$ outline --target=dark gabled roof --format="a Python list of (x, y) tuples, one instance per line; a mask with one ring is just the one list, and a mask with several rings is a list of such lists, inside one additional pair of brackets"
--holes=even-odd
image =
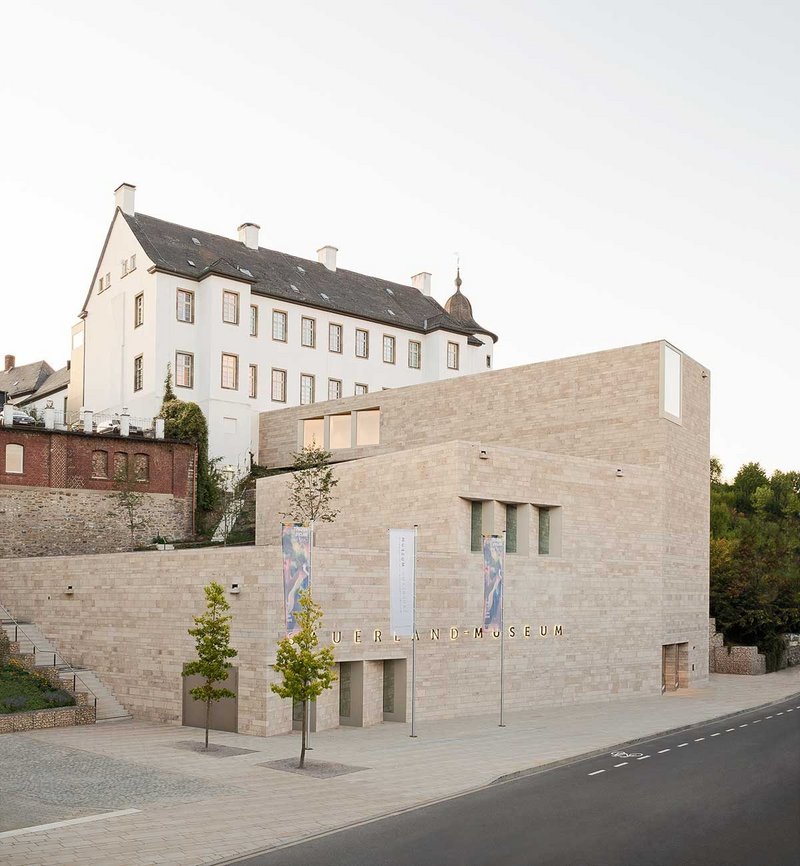
[(0, 371), (0, 391), (6, 392), (10, 400), (27, 395), (37, 390), (54, 371), (46, 361), (39, 361), (13, 368), (8, 371)]
[(37, 389), (23, 400), (21, 404), (32, 402), (46, 397), (68, 386), (70, 379), (70, 369), (66, 366), (50, 374)]
[(412, 287), (342, 269), (330, 271), (322, 263), (259, 247), (255, 251), (236, 240), (167, 222), (144, 214), (122, 215), (156, 269), (199, 280), (214, 273), (249, 283), (253, 292), (275, 299), (307, 305), (320, 309), (423, 332), (445, 329), (455, 333), (471, 335), (472, 330), (449, 315), (437, 301)]

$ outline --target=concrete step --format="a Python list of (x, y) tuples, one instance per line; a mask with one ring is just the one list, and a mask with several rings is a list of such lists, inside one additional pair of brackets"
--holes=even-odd
[(74, 672), (77, 678), (76, 691), (90, 691), (97, 699), (97, 720), (109, 720), (130, 717), (125, 709), (116, 699), (113, 694), (94, 671), (77, 668)]

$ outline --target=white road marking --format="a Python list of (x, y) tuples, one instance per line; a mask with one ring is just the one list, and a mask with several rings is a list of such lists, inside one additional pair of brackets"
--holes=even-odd
[(600, 770), (595, 771), (588, 774), (590, 776), (592, 776), (603, 773), (606, 771), (604, 769), (600, 769)]
[(734, 727), (729, 729), (726, 729), (725, 732), (731, 732), (735, 731)]
[(762, 719), (758, 719), (753, 722), (753, 724), (759, 723), (759, 722), (763, 720)]
[(721, 735), (721, 732), (717, 732), (710, 735), (713, 737), (715, 737)]
[(748, 726), (748, 723), (744, 723), (739, 726), (739, 728), (743, 728)]
[(782, 710), (781, 712), (777, 713), (778, 716), (783, 715), (783, 714)]
[(628, 764), (628, 762), (627, 761), (614, 765), (615, 769), (616, 768), (624, 766)]
[(791, 708), (789, 708), (785, 711), (788, 713), (793, 711), (793, 709)]
[(701, 737), (696, 739), (693, 741), (698, 742), (703, 741), (705, 738), (706, 737)]
[(636, 759), (639, 761), (647, 759), (651, 756), (649, 755), (644, 755), (638, 758)]
[(109, 818), (124, 816), (140, 812), (137, 808), (126, 809), (81, 817), (72, 819), (0, 832), (0, 839), (32, 833), (41, 832), (62, 827), (97, 821)]
[(768, 719), (774, 718), (772, 717), (774, 716), (770, 715), (765, 718)]
[(660, 754), (662, 754), (666, 752), (668, 752), (671, 750), (668, 748), (661, 750), (657, 753)]
[(686, 746), (690, 743), (686, 742), (684, 743), (680, 744), (676, 747), (678, 748), (681, 748)]

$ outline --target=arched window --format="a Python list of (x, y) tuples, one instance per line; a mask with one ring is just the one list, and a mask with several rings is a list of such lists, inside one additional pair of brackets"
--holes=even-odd
[(7, 444), (5, 451), (5, 472), (11, 474), (23, 474), (24, 468), (24, 446), (17, 444)]
[(134, 455), (134, 476), (136, 481), (143, 482), (149, 481), (149, 456), (146, 454), (138, 453)]
[(108, 479), (108, 452), (104, 450), (96, 450), (92, 452), (92, 478), (99, 479)]

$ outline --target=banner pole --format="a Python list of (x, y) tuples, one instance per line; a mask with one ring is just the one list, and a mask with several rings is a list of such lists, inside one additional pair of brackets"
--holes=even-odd
[(414, 524), (414, 546), (413, 569), (412, 596), (412, 682), (411, 709), (411, 729), (410, 738), (416, 738), (415, 725), (416, 666), (416, 585), (417, 563), (417, 547), (418, 525)]
[[(309, 535), (309, 594), (311, 595), (312, 591), (313, 569), (312, 563), (313, 559), (314, 533), (314, 520), (310, 520)], [(310, 745), (311, 721), (311, 701), (307, 699), (306, 706), (306, 750), (314, 750)]]
[(505, 727), (504, 720), (504, 636), (505, 629), (504, 622), (504, 608), (506, 585), (506, 531), (504, 530), (502, 534), (503, 541), (502, 580), (501, 608), (500, 667), (500, 716), (499, 727)]

